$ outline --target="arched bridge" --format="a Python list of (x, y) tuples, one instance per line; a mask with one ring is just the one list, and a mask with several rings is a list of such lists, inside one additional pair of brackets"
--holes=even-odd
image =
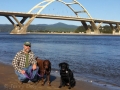
[[(11, 32), (11, 34), (26, 34), (27, 29), (31, 22), (36, 18), (43, 18), (52, 19), (67, 20), (77, 21), (81, 21), (82, 24), (86, 30), (86, 33), (90, 34), (91, 33), (91, 29), (93, 29), (95, 34), (99, 34), (100, 33), (99, 29), (103, 22), (104, 23), (109, 24), (112, 30), (113, 30), (113, 34), (117, 31), (115, 30), (119, 30), (119, 34), (120, 32), (120, 22), (107, 20), (101, 20), (92, 18), (88, 11), (83, 7), (81, 3), (80, 3), (76, 0), (72, 0), (72, 2), (68, 3), (64, 2), (64, 0), (43, 0), (43, 1), (34, 6), (28, 13), (12, 12), (8, 12), (0, 11), (0, 16), (4, 16), (11, 22), (14, 27), (14, 28)], [(55, 2), (56, 1), (57, 1), (66, 5), (75, 15), (74, 17), (66, 16), (53, 15), (45, 14), (41, 14), (42, 10), (43, 10), (49, 5)], [(77, 5), (82, 8), (82, 11), (77, 11), (72, 8), (72, 5)], [(79, 15), (82, 13), (84, 13), (89, 17), (87, 18), (83, 18)], [(20, 21), (16, 18), (18, 17), (22, 17), (22, 19)], [(32, 13), (32, 12), (37, 9), (38, 9), (38, 12), (34, 13)], [(12, 17), (17, 23), (16, 25), (11, 18)], [(90, 25), (87, 25), (87, 23), (90, 23)], [(91, 27), (93, 28), (90, 28)]]

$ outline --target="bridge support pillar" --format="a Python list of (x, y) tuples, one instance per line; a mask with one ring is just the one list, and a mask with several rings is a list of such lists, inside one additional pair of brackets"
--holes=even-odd
[(110, 26), (111, 27), (113, 32), (112, 31), (113, 35), (118, 34), (116, 35), (120, 35), (120, 28), (119, 24), (116, 24), (115, 28), (111, 23)]
[(118, 30), (120, 36), (120, 27), (118, 23), (116, 25), (117, 30)]
[(12, 30), (10, 34), (26, 34), (27, 28), (26, 26), (18, 27), (20, 26), (15, 26), (13, 30)]
[(95, 24), (94, 21), (91, 21), (90, 23), (92, 27), (93, 31), (94, 29), (94, 34), (100, 34), (100, 32), (98, 28)]
[(116, 32), (116, 30), (112, 24), (111, 23), (109, 24), (112, 30), (112, 31), (113, 36)]
[(81, 22), (84, 27), (86, 31), (86, 34), (91, 34), (91, 29), (90, 28), (85, 21), (81, 21)]
[(113, 36), (115, 34), (116, 30), (114, 28), (112, 31)]
[[(27, 29), (30, 24), (34, 19), (36, 16), (37, 15), (30, 17), (31, 18), (27, 17), (23, 17), (23, 19), (19, 22), (17, 18), (13, 15), (12, 14), (13, 19), (18, 23), (16, 24), (14, 23), (10, 17), (6, 16), (7, 19), (11, 22), (14, 27), (12, 31), (11, 30), (10, 34), (26, 34), (27, 33)], [(29, 20), (24, 24), (23, 24), (27, 18), (29, 18)]]
[(91, 34), (91, 29), (89, 27), (86, 32), (86, 34)]

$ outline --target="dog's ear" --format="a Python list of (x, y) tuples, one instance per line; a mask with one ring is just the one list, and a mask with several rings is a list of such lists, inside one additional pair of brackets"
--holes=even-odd
[(69, 69), (69, 65), (70, 64), (66, 63), (68, 69)]
[(37, 57), (34, 59), (37, 60), (39, 58)]
[(49, 60), (49, 64), (51, 67), (51, 62)]
[(61, 64), (63, 63), (59, 63), (59, 67), (61, 67)]

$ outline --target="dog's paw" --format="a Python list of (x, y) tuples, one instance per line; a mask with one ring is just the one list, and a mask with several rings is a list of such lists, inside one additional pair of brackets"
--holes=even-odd
[(60, 89), (62, 86), (59, 86)]
[(67, 88), (70, 89), (71, 89), (71, 87)]
[(48, 86), (51, 86), (51, 83), (49, 81)]

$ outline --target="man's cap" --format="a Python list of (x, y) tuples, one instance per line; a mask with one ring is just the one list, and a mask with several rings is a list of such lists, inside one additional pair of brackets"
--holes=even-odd
[(29, 42), (25, 42), (24, 45), (29, 46), (31, 46), (31, 43)]

